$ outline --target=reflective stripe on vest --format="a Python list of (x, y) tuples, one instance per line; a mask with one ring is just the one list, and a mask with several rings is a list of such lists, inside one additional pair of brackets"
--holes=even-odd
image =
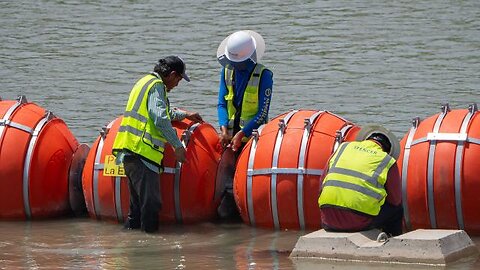
[[(115, 139), (112, 151), (115, 155), (124, 148), (132, 152), (140, 155), (146, 159), (156, 164), (160, 165), (163, 158), (163, 153), (166, 140), (160, 131), (156, 127), (152, 120), (149, 118), (147, 106), (148, 100), (148, 94), (155, 83), (163, 83), (160, 79), (153, 75), (147, 75), (138, 81), (133, 88), (130, 95), (122, 121)], [(167, 113), (169, 112), (167, 95), (165, 90), (164, 97), (167, 104)]]
[[(240, 119), (240, 128), (244, 128), (245, 124), (254, 118), (258, 111), (258, 95), (260, 82), (263, 71), (266, 67), (258, 63), (253, 70), (246, 87), (243, 98)], [(234, 77), (234, 73), (233, 69), (225, 68), (225, 81), (228, 92), (226, 96), (224, 97), (227, 102), (227, 109), (229, 120), (228, 129), (233, 129), (234, 122), (236, 111), (236, 109), (233, 103), (234, 93), (234, 88), (233, 83)]]
[(390, 167), (395, 163), (395, 159), (384, 152), (375, 142), (367, 140), (368, 141), (343, 143), (339, 148), (330, 161), (328, 173), (322, 185), (322, 191), (318, 201), (320, 206), (327, 205), (338, 206), (351, 209), (374, 216), (378, 215), (379, 211), (385, 200), (386, 194), (384, 186)]

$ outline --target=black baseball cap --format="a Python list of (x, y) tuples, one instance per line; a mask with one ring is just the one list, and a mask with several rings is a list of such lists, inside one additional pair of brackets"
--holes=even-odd
[(381, 133), (372, 133), (367, 139), (375, 140), (376, 141), (381, 144), (381, 146), (384, 152), (389, 153), (390, 153), (391, 147), (391, 143), (386, 135), (385, 135)]
[(180, 57), (176, 56), (168, 56), (164, 58), (164, 59), (167, 65), (174, 71), (181, 75), (185, 81), (190, 82), (190, 79), (186, 72), (186, 66), (184, 62)]

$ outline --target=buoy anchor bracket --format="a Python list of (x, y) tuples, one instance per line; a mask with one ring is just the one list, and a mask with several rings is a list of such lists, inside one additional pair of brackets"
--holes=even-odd
[(478, 111), (478, 107), (476, 103), (473, 103), (469, 105), (468, 108), (468, 109), (470, 113), (474, 113)]
[(341, 131), (339, 130), (337, 130), (335, 136), (335, 140), (337, 143), (341, 143), (343, 140), (344, 139)]
[(312, 126), (311, 122), (309, 118), (305, 118), (304, 121), (304, 127), (309, 133), (310, 131)]
[(21, 104), (23, 104), (28, 103), (27, 99), (25, 95), (19, 95), (17, 98), (17, 102)]
[(279, 128), (283, 134), (285, 131), (286, 124), (285, 123), (285, 119), (279, 119), (279, 124), (278, 122)]
[(420, 117), (416, 117), (412, 119), (412, 125), (415, 129), (416, 128), (419, 126), (420, 121)]
[(100, 131), (100, 137), (101, 135), (102, 139), (106, 139), (106, 137), (109, 132), (110, 128), (106, 127), (108, 126), (103, 126)]
[(255, 142), (258, 142), (259, 136), (259, 134), (258, 129), (254, 129), (252, 132), (253, 140), (254, 138)]
[(53, 112), (49, 111), (46, 111), (45, 116), (44, 114), (44, 119), (45, 117), (47, 121), (49, 121), (55, 118), (56, 117)]
[(184, 147), (186, 147), (186, 146), (190, 140), (192, 134), (189, 130), (185, 130), (182, 132), (181, 139), (183, 143), (184, 141)]
[(441, 106), (441, 110), (444, 114), (451, 111), (449, 104), (450, 103), (446, 103)]

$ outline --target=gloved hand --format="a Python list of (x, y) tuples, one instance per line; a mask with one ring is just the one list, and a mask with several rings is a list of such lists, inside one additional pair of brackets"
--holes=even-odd
[(183, 163), (186, 161), (186, 149), (182, 146), (181, 146), (175, 149), (175, 156), (177, 161)]
[(233, 138), (231, 144), (232, 150), (234, 151), (238, 151), (240, 149), (242, 142), (242, 140), (245, 136), (244, 132), (242, 130), (238, 132), (237, 132)]
[(219, 136), (220, 140), (220, 143), (224, 149), (226, 147), (230, 144), (232, 137), (229, 135), (227, 127), (223, 126), (221, 128), (221, 132)]

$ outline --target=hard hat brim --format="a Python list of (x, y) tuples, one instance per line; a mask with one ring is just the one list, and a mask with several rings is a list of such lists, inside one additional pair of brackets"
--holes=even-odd
[(400, 152), (400, 146), (398, 138), (394, 135), (391, 131), (384, 127), (376, 124), (366, 124), (368, 125), (364, 125), (358, 133), (355, 139), (357, 141), (362, 141), (364, 140), (374, 133), (380, 133), (386, 136), (389, 140), (391, 144), (391, 149), (389, 155), (396, 159), (398, 159)]
[[(255, 49), (254, 53), (256, 54), (253, 60), (257, 62), (263, 57), (265, 50), (265, 44), (264, 40), (262, 36), (256, 32), (251, 30), (240, 30), (247, 33), (254, 39), (255, 43)], [(237, 62), (233, 60), (231, 56), (225, 55), (229, 52), (226, 52), (226, 48), (227, 42), (231, 35), (235, 34), (233, 33), (232, 33), (223, 40), (220, 44), (217, 50), (217, 58), (218, 60), (222, 59), (222, 61), (219, 61), (222, 66), (225, 66), (225, 62), (224, 60), (225, 56), (229, 61), (232, 61)], [(241, 62), (249, 58), (245, 58), (238, 62)], [(248, 57), (252, 59), (252, 55)]]

